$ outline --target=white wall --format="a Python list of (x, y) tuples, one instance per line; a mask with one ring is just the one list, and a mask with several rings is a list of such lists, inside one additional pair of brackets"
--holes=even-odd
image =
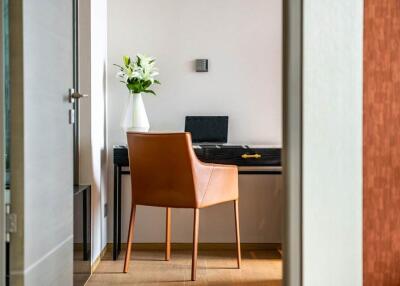
[[(152, 0), (148, 1), (130, 0), (113, 0), (108, 2), (108, 62), (108, 136), (109, 156), (111, 156), (111, 145), (125, 142), (125, 136), (120, 127), (121, 118), (127, 98), (127, 89), (115, 78), (116, 68), (111, 64), (120, 63), (123, 55), (134, 55), (139, 52), (156, 57), (161, 74), (159, 78), (163, 85), (155, 87), (158, 96), (145, 96), (145, 102), (152, 130), (184, 130), (184, 115), (230, 115), (229, 141), (238, 143), (281, 144), (282, 92), (282, 0), (217, 0)], [(280, 242), (281, 196), (280, 177), (252, 177), (240, 178), (241, 214), (242, 231), (247, 226), (247, 230), (242, 232), (243, 240), (250, 242)], [(230, 225), (232, 206), (218, 206), (202, 213), (202, 241), (225, 241), (233, 239), (233, 217)], [(163, 240), (164, 216), (162, 210), (139, 208), (135, 240), (149, 242)], [(192, 211), (173, 220), (173, 241), (190, 241)], [(129, 181), (126, 177), (123, 192), (124, 227), (128, 224), (130, 201)], [(210, 67), (209, 73), (195, 73), (193, 67), (195, 58), (209, 58)], [(178, 210), (173, 213), (175, 217), (185, 210)], [(109, 229), (109, 242), (112, 237)], [(111, 227), (112, 221), (111, 215), (109, 221)], [(124, 239), (127, 232), (123, 231)]]
[(362, 66), (363, 0), (339, 0), (333, 1), (309, 0), (304, 2), (304, 31), (303, 124), (303, 285), (312, 286), (323, 285), (362, 286)]
[[(230, 116), (229, 140), (233, 142), (281, 144), (281, 105), (282, 5), (281, 0), (217, 0), (165, 0), (114, 0), (109, 2), (109, 81), (110, 140), (117, 142), (123, 141), (124, 137), (119, 128), (121, 115), (127, 94), (126, 88), (115, 79), (116, 68), (112, 64), (120, 64), (124, 54), (133, 56), (139, 52), (157, 57), (162, 86), (156, 88), (159, 97), (145, 96), (145, 101), (152, 130), (182, 130), (184, 126), (184, 116), (196, 114), (226, 114)], [(210, 73), (194, 73), (193, 62), (196, 58), (209, 58)]]
[(106, 122), (106, 75), (107, 53), (107, 0), (95, 0), (91, 1), (80, 1), (79, 12), (79, 38), (80, 80), (80, 92), (90, 96), (80, 100), (80, 184), (90, 184), (92, 187), (92, 262), (98, 257), (101, 251), (106, 246), (107, 221), (104, 215), (104, 205), (107, 201)]

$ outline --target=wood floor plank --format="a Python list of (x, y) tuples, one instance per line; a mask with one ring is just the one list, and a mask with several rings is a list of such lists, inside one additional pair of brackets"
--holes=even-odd
[(123, 285), (151, 285), (162, 286), (185, 285), (208, 286), (212, 285), (221, 286), (235, 285), (240, 286), (281, 286), (282, 274), (282, 262), (278, 252), (271, 250), (262, 250), (242, 251), (242, 269), (237, 269), (236, 259), (236, 255), (235, 251), (227, 250), (220, 251), (216, 250), (199, 251), (197, 274), (197, 281), (191, 282), (191, 250), (171, 250), (171, 261), (165, 261), (164, 252), (161, 250), (154, 251), (144, 250), (139, 250), (132, 253), (129, 273), (123, 274), (123, 255), (117, 261), (113, 261), (111, 253), (107, 253), (99, 265), (96, 271), (86, 285), (88, 286)]

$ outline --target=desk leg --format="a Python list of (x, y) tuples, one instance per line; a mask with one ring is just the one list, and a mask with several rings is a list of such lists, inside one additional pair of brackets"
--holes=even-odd
[(114, 181), (113, 200), (113, 260), (116, 260), (117, 258), (117, 209), (118, 205), (117, 200), (118, 202), (118, 177), (117, 179), (118, 168), (115, 164), (114, 166)]
[(89, 185), (88, 192), (88, 203), (87, 205), (89, 210), (87, 216), (87, 221), (88, 239), (87, 243), (88, 253), (88, 260), (92, 259), (91, 258), (92, 251), (91, 244), (92, 238), (91, 231), (92, 221), (91, 223), (92, 213), (92, 205), (91, 207), (92, 202), (92, 198), (91, 185)]
[(118, 167), (118, 206), (118, 252), (118, 256), (121, 250), (121, 219), (122, 221), (121, 214), (121, 208), (122, 210), (121, 203), (121, 194), (122, 184), (121, 171), (121, 167)]
[(88, 250), (87, 248), (88, 244), (87, 233), (88, 235), (87, 228), (87, 197), (88, 189), (90, 188), (85, 188), (87, 189), (83, 190), (83, 226), (83, 259), (84, 261), (88, 261)]

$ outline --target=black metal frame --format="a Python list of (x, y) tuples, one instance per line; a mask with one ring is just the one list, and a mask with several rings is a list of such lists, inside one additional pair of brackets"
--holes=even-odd
[(113, 210), (113, 260), (117, 259), (119, 254), (121, 251), (121, 230), (122, 230), (121, 226), (122, 214), (121, 210), (122, 180), (122, 175), (130, 175), (130, 170), (122, 170), (123, 167), (127, 167), (124, 165), (114, 164), (114, 191), (113, 196), (114, 200), (113, 201), (114, 205)]
[(91, 258), (91, 247), (88, 247), (88, 246), (90, 234), (87, 233), (91, 231), (89, 226), (91, 225), (91, 212), (87, 212), (88, 208), (88, 206), (90, 210), (91, 198), (91, 185), (78, 185), (74, 186), (74, 196), (76, 196), (82, 193), (82, 220), (83, 220), (82, 224), (82, 228), (83, 252), (83, 260), (88, 262)]
[(5, 285), (8, 286), (10, 285), (10, 242), (6, 242), (6, 270), (5, 268), (6, 276), (6, 280)]
[[(78, 0), (73, 0), (73, 87), (75, 91), (79, 90), (79, 33), (78, 18), (79, 20)], [(74, 120), (73, 127), (73, 179), (74, 185), (79, 185), (79, 99), (73, 99)]]

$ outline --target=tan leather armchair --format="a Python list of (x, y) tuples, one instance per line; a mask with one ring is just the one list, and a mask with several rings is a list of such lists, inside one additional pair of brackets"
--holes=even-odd
[(145, 133), (127, 132), (131, 176), (132, 196), (132, 204), (124, 268), (124, 273), (128, 271), (133, 237), (136, 207), (137, 205), (166, 207), (166, 244), (165, 259), (170, 260), (170, 233), (171, 215), (170, 208), (194, 208), (192, 268), (192, 281), (196, 280), (196, 272), (199, 224), (199, 209), (226, 202), (234, 202), (237, 250), (237, 265), (240, 269), (241, 260), (239, 226), (238, 193), (238, 173), (237, 166), (204, 163), (198, 160), (193, 150), (190, 133)]

